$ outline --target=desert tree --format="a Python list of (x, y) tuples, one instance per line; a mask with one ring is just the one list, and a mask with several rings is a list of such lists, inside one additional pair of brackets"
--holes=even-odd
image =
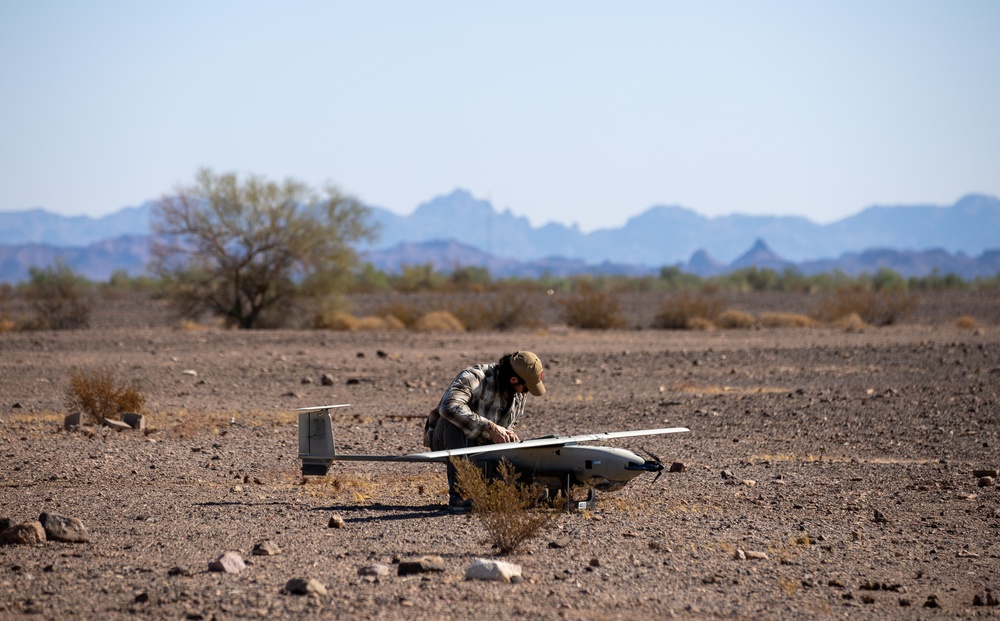
[(241, 180), (235, 173), (217, 175), (207, 168), (199, 170), (194, 186), (179, 187), (174, 195), (161, 198), (153, 212), (152, 272), (163, 279), (166, 294), (187, 313), (205, 309), (225, 318), (229, 324), (251, 329), (266, 311), (284, 316), (303, 300), (322, 300), (347, 286), (357, 259), (353, 244), (374, 237), (374, 230), (367, 222), (369, 209), (330, 185), (322, 196), (293, 178), (277, 183), (252, 175)]
[(58, 330), (83, 328), (88, 326), (91, 310), (89, 296), (90, 283), (75, 272), (60, 258), (52, 265), (44, 268), (32, 267), (29, 271), (29, 281), (25, 287), (25, 294), (34, 312), (33, 318), (27, 322), (26, 327), (37, 329), (51, 329)]

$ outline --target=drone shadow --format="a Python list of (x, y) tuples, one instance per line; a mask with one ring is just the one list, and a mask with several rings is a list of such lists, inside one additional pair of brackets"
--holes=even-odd
[(312, 511), (335, 512), (343, 515), (345, 523), (360, 523), (390, 520), (401, 520), (435, 518), (450, 515), (446, 507), (440, 504), (420, 505), (389, 505), (381, 503), (375, 503), (368, 505), (336, 505), (321, 507), (314, 507)]

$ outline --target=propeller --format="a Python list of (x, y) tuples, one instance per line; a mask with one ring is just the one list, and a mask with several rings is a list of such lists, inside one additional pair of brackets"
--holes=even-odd
[(645, 464), (647, 470), (652, 472), (653, 471), (658, 472), (651, 483), (651, 485), (655, 484), (656, 480), (661, 476), (664, 470), (664, 466), (661, 458), (645, 448), (640, 448), (639, 450), (651, 459)]

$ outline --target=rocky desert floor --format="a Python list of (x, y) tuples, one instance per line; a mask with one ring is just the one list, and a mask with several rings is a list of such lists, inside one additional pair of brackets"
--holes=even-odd
[[(89, 542), (0, 546), (0, 619), (473, 618), (610, 619), (660, 618), (871, 619), (1000, 618), (1000, 560), (1000, 490), (987, 472), (1000, 466), (1000, 296), (995, 293), (929, 297), (907, 324), (852, 332), (831, 328), (692, 331), (575, 331), (560, 325), (502, 333), (441, 334), (183, 329), (156, 302), (102, 309), (89, 330), (0, 334), (0, 516), (18, 524), (37, 520), (42, 512), (80, 519), (89, 532)], [(395, 454), (421, 451), (423, 417), (458, 370), (517, 349), (532, 349), (546, 362), (546, 396), (529, 399), (520, 437), (683, 426), (691, 433), (608, 442), (684, 464), (684, 471), (642, 476), (618, 492), (599, 493), (597, 510), (559, 514), (553, 526), (512, 555), (498, 558), (476, 516), (447, 514), (444, 469), (440, 465), (336, 462), (327, 477), (304, 480), (299, 470), (295, 408), (350, 402), (333, 413), (338, 451)], [(110, 368), (122, 382), (135, 382), (146, 398), (146, 432), (103, 428), (63, 429), (71, 371)], [(524, 579), (510, 583), (465, 580), (466, 569), (481, 557), (519, 564)], [(398, 564), (426, 555), (442, 557), (440, 571), (399, 576)], [(764, 297), (733, 302), (744, 309), (804, 307), (810, 301)], [(209, 564), (227, 551), (239, 552), (247, 566), (237, 573), (209, 571)], [(326, 594), (297, 595), (285, 588), (291, 579), (313, 579)], [(376, 564), (390, 568), (387, 576), (361, 576), (359, 570)], [(962, 313), (979, 319), (975, 330), (955, 326)], [(254, 546), (268, 542), (281, 552), (254, 556)], [(334, 514), (343, 518), (343, 528), (329, 527)]]

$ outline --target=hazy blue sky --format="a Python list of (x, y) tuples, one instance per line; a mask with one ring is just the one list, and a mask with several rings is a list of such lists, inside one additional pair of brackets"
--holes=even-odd
[(40, 207), (59, 213), (100, 215), (154, 198), (192, 181), (199, 166), (282, 179), (291, 175), (318, 188), (330, 181), (367, 202), (406, 215), (421, 203), (460, 186), (539, 225), (551, 220), (592, 229), (618, 225), (655, 204), (680, 204), (705, 214), (797, 214), (827, 223), (875, 204), (950, 204), (968, 192), (1000, 193), (1000, 0), (588, 2), (337, 2), (0, 0), (0, 211)]

